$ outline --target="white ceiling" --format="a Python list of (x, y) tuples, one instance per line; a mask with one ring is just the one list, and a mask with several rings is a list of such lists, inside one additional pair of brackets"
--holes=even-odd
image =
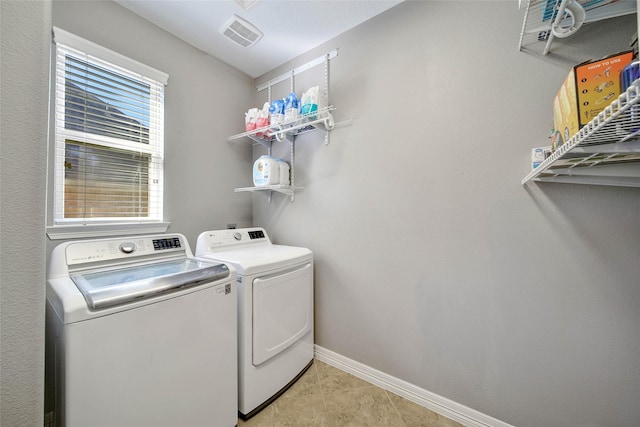
[[(114, 0), (119, 4), (188, 43), (253, 77), (257, 77), (398, 4), (404, 0), (259, 0), (246, 11), (236, 0)], [(247, 48), (239, 46), (220, 34), (219, 30), (233, 14), (245, 19), (265, 34), (257, 44)], [(253, 0), (242, 0), (241, 3), (248, 3)]]

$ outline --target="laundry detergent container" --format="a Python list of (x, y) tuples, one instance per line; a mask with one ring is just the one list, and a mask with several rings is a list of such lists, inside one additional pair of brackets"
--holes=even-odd
[(279, 184), (280, 176), (280, 171), (278, 161), (270, 156), (266, 155), (263, 155), (255, 161), (253, 168), (253, 182), (255, 186), (262, 186), (275, 185)]
[(287, 186), (291, 184), (290, 177), (290, 167), (288, 163), (282, 159), (278, 159), (277, 162), (278, 162), (279, 172), (279, 184), (282, 185), (287, 185)]

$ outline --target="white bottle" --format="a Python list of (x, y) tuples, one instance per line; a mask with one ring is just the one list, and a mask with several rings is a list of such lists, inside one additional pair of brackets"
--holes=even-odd
[(279, 184), (282, 185), (287, 185), (287, 186), (291, 185), (290, 174), (290, 166), (287, 162), (282, 159), (278, 159), (277, 161), (279, 168)]
[(267, 155), (263, 155), (255, 161), (253, 168), (253, 181), (255, 186), (261, 186), (276, 185), (279, 183), (280, 175), (279, 166), (277, 160)]

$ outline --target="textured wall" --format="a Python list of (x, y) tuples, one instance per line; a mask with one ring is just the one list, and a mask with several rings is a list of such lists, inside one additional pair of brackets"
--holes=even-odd
[(0, 325), (0, 424), (4, 426), (41, 426), (43, 422), (43, 398), (45, 242), (44, 226), (45, 179), (47, 124), (49, 30), (51, 23), (51, 3), (47, 1), (20, 2), (16, 1), (1, 1), (1, 104), (0, 185)]
[(512, 1), (410, 1), (400, 5), (260, 79), (264, 80), (338, 47), (340, 55), (331, 61), (331, 103), (337, 107), (336, 118), (352, 117), (354, 122), (333, 131), (330, 146), (311, 133), (297, 138), (296, 183), (306, 188), (292, 202), (277, 196), (270, 205), (263, 196), (254, 196), (254, 225), (263, 225), (278, 242), (310, 247), (316, 255), (316, 341), (321, 346), (504, 421), (519, 426), (640, 425), (640, 309), (640, 264), (640, 189), (554, 184), (521, 186), (520, 181), (530, 169), (530, 148), (549, 144), (552, 99), (573, 64), (626, 49), (636, 27), (635, 15), (584, 26), (578, 34), (554, 45), (554, 53), (544, 58), (517, 51), (523, 14)]

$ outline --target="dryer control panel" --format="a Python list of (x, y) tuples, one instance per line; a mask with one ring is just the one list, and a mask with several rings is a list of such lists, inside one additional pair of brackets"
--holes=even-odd
[(249, 231), (248, 234), (250, 239), (258, 239), (265, 238), (265, 235), (263, 230), (256, 230), (252, 231)]
[(223, 248), (226, 248), (243, 245), (272, 244), (264, 228), (255, 228), (233, 229), (228, 229), (207, 231), (202, 233), (198, 236), (196, 248), (196, 256), (199, 256), (199, 248), (207, 248), (206, 252), (219, 251)]

